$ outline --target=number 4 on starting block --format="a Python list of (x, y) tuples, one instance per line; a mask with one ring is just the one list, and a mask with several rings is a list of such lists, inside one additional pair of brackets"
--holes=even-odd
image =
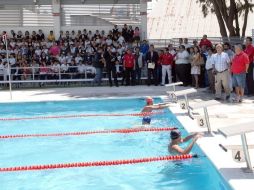
[(234, 161), (240, 163), (245, 162), (245, 158), (243, 150), (239, 149), (241, 150), (237, 149), (232, 149), (232, 156)]

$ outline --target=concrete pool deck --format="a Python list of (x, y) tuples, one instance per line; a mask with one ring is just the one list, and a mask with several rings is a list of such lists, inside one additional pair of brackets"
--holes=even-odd
[[(156, 87), (152, 86), (149, 87), (145, 86), (137, 86), (133, 87), (118, 87), (120, 88), (112, 87), (92, 87), (58, 88), (41, 89), (21, 90), (13, 90), (13, 100), (10, 101), (9, 91), (0, 91), (1, 102), (48, 101), (65, 100), (76, 100), (86, 98), (122, 97), (159, 96), (165, 97), (166, 93), (166, 88), (160, 86)], [(219, 146), (219, 144), (228, 145), (241, 145), (241, 140), (240, 136), (231, 137), (226, 139), (222, 135), (216, 134), (211, 137), (207, 136), (202, 138), (197, 142), (218, 170), (234, 189), (239, 190), (254, 190), (254, 173), (244, 173), (241, 168), (246, 167), (246, 162), (238, 163), (233, 160), (231, 150), (227, 152), (223, 151)], [(213, 131), (217, 131), (217, 128), (226, 127), (230, 125), (254, 120), (254, 97), (246, 97), (242, 104), (236, 104), (223, 102), (218, 105), (214, 106), (208, 108), (210, 119), (211, 127)], [(188, 132), (201, 131), (206, 131), (206, 129), (198, 127), (196, 120), (193, 120), (188, 117), (185, 110), (180, 109), (179, 104), (172, 104), (170, 107), (171, 110), (185, 127)], [(204, 92), (204, 89), (199, 89), (198, 93), (188, 96), (191, 104), (213, 99), (213, 95)], [(247, 138), (248, 144), (254, 145), (254, 133), (248, 133)], [(249, 151), (253, 165), (254, 163), (254, 151), (253, 149)], [(186, 89), (183, 87), (177, 87), (177, 90)], [(198, 110), (199, 113), (202, 113), (202, 110)]]

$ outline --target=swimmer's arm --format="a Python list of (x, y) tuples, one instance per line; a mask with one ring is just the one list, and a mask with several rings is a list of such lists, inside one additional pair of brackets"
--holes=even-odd
[(160, 110), (168, 107), (170, 105), (166, 104), (165, 105), (159, 104), (161, 105), (157, 104), (156, 105), (146, 106), (145, 106), (141, 112), (143, 113), (144, 112), (148, 112), (147, 110), (147, 109), (152, 110), (150, 111), (149, 111), (150, 113), (153, 109), (154, 110)]
[(151, 107), (153, 110), (157, 110), (166, 108), (170, 105), (166, 104), (162, 105), (163, 104), (156, 104), (158, 105), (154, 105)]
[(193, 138), (198, 134), (196, 133), (193, 134), (188, 136), (184, 138), (183, 137), (183, 142), (186, 142)]
[(171, 148), (180, 154), (189, 154), (194, 145), (196, 141), (197, 140), (193, 140), (186, 148), (187, 149), (182, 149), (181, 147), (177, 145), (173, 145)]

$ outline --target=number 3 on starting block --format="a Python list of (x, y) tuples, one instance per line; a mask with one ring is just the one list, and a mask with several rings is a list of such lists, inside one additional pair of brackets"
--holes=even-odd
[(240, 163), (245, 162), (245, 157), (243, 151), (244, 150), (233, 149), (232, 152), (232, 156), (234, 161)]
[(177, 98), (175, 94), (174, 93), (170, 93), (169, 95), (168, 93), (169, 98), (173, 101), (177, 101)]
[(205, 117), (201, 116), (197, 117), (197, 123), (199, 127), (205, 127), (203, 128), (207, 127), (207, 125)]
[(186, 105), (185, 101), (179, 101), (180, 108), (184, 110), (186, 109)]

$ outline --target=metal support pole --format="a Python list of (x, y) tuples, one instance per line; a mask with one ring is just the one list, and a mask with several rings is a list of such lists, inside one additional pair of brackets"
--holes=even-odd
[(35, 76), (34, 69), (35, 69), (33, 65), (32, 70), (32, 80), (35, 80)]
[(173, 90), (175, 93), (176, 90), (175, 85), (173, 85)]
[(209, 117), (207, 109), (207, 107), (202, 108), (204, 109), (204, 114), (207, 125), (208, 132), (210, 135), (211, 131), (211, 127), (210, 124)]
[(246, 135), (244, 132), (242, 135), (241, 133), (242, 144), (244, 153), (247, 166), (247, 168), (249, 171), (253, 172), (253, 169), (250, 158), (249, 151), (247, 143)]
[(10, 96), (10, 100), (12, 100), (12, 90), (11, 75), (11, 70), (9, 60), (8, 45), (7, 36), (6, 38), (5, 44), (6, 48), (6, 57), (8, 66), (9, 78), (9, 88)]
[(189, 117), (190, 115), (190, 111), (189, 104), (187, 96), (187, 94), (184, 95), (185, 99), (186, 106), (188, 113)]
[(61, 80), (61, 68), (59, 66), (58, 75), (58, 79)]

